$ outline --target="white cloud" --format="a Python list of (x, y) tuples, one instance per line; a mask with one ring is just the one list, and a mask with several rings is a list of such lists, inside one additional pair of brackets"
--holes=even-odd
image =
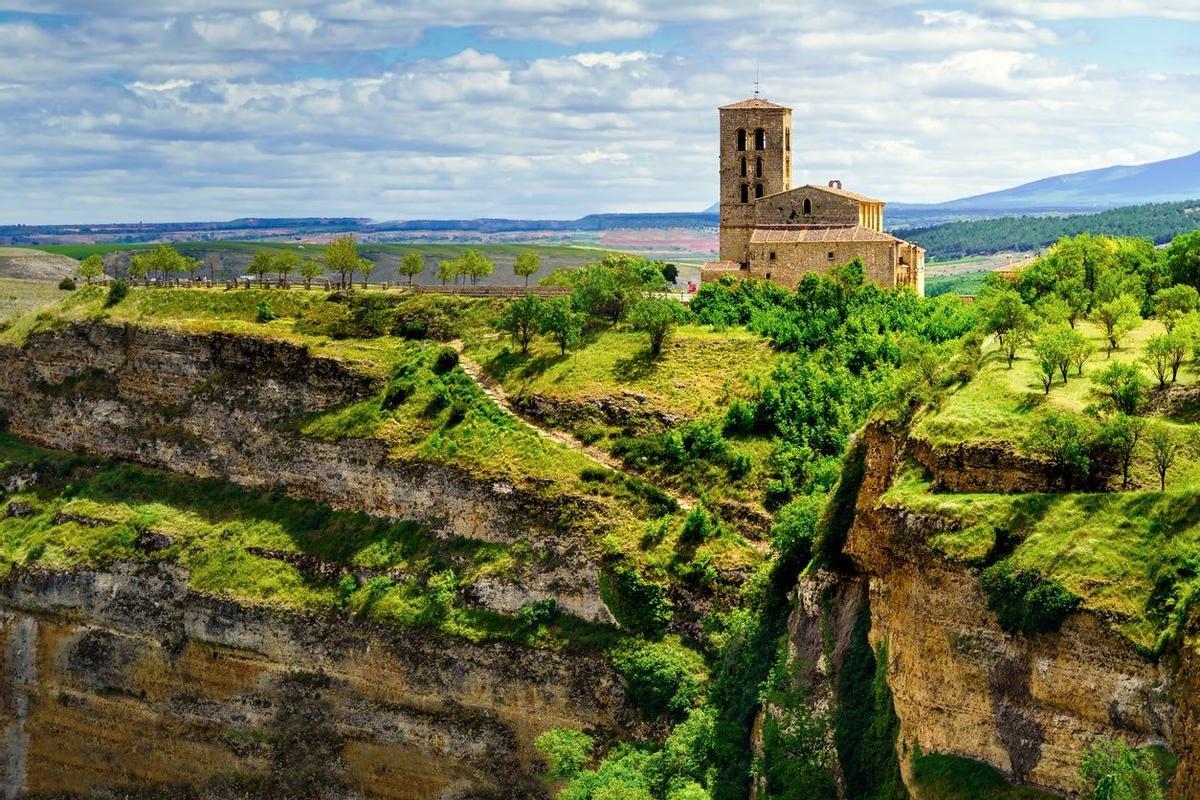
[(644, 61), (651, 57), (650, 54), (640, 51), (633, 51), (618, 53), (608, 51), (604, 52), (587, 52), (575, 54), (572, 59), (586, 67), (600, 67), (608, 69), (618, 69), (625, 64)]

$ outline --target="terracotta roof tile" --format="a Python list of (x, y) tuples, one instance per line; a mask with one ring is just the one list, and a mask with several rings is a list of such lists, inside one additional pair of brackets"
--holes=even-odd
[(760, 98), (751, 98), (739, 102), (719, 107), (719, 110), (763, 109), (768, 110), (791, 110), (784, 106), (773, 103)]
[(756, 227), (752, 232), (751, 244), (794, 243), (810, 242), (817, 243), (857, 242), (902, 242), (897, 237), (872, 229), (860, 226), (782, 226), (778, 227)]

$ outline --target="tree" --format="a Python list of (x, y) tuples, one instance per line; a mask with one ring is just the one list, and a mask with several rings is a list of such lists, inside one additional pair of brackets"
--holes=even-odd
[(1033, 318), (1026, 306), (1025, 313), (1013, 321), (1013, 327), (1009, 328), (1001, 342), (1001, 347), (1007, 359), (1007, 365), (1010, 370), (1020, 348), (1031, 340), (1034, 327)]
[(1062, 298), (1070, 310), (1070, 314), (1067, 320), (1071, 327), (1075, 329), (1078, 319), (1085, 317), (1091, 304), (1091, 296), (1080, 278), (1065, 280), (1057, 286), (1055, 293)]
[(1104, 330), (1108, 346), (1108, 356), (1111, 357), (1112, 350), (1118, 349), (1121, 342), (1141, 322), (1140, 307), (1134, 298), (1127, 294), (1123, 294), (1102, 304), (1093, 310), (1092, 320)]
[(672, 263), (668, 263), (663, 266), (662, 271), (663, 276), (666, 281), (671, 284), (675, 284), (677, 280), (679, 272), (677, 266)]
[(1083, 335), (1076, 333), (1070, 357), (1071, 364), (1076, 367), (1076, 376), (1082, 376), (1083, 369), (1087, 362), (1094, 355), (1095, 349), (1094, 345)]
[(1046, 324), (1053, 325), (1069, 324), (1072, 320), (1072, 309), (1064, 299), (1059, 294), (1051, 294), (1038, 301), (1035, 306), (1036, 313)]
[(312, 280), (321, 276), (325, 270), (324, 266), (318, 261), (311, 259), (306, 259), (299, 266), (299, 273), (304, 282), (306, 290), (310, 288)]
[(1039, 377), (1042, 381), (1045, 392), (1048, 394), (1056, 374), (1061, 374), (1062, 382), (1066, 384), (1073, 350), (1075, 333), (1063, 323), (1060, 327), (1053, 327), (1044, 331), (1034, 344), (1035, 353), (1038, 359)]
[(367, 288), (369, 276), (376, 268), (377, 264), (373, 260), (365, 258), (358, 258), (357, 271), (363, 276), (363, 289)]
[(1134, 750), (1121, 740), (1109, 739), (1098, 739), (1089, 746), (1080, 765), (1079, 774), (1083, 788), (1082, 800), (1165, 800), (1160, 772), (1154, 758), (1149, 752)]
[(656, 358), (661, 352), (663, 344), (673, 328), (688, 321), (690, 316), (682, 304), (677, 301), (659, 298), (644, 298), (636, 303), (630, 313), (630, 322), (634, 329), (648, 333), (650, 338), (650, 355)]
[[(1032, 325), (1032, 316), (1028, 307), (1017, 292), (1009, 287), (986, 293), (980, 303), (986, 332), (996, 335), (1002, 349), (1005, 349), (1005, 341), (1011, 331), (1017, 331), (1019, 336), (1028, 332)], [(1010, 366), (1015, 353), (1009, 360)]]
[(572, 301), (576, 309), (615, 322), (620, 321), (644, 293), (661, 291), (667, 287), (661, 271), (662, 262), (647, 259), (627, 254), (608, 254), (599, 262), (569, 271), (565, 280), (573, 288)]
[(1194, 231), (1175, 237), (1166, 249), (1163, 255), (1164, 267), (1172, 282), (1187, 284), (1196, 287), (1200, 287), (1200, 231)]
[(1103, 424), (1099, 434), (1099, 438), (1104, 447), (1114, 454), (1120, 463), (1122, 478), (1122, 489), (1128, 489), (1130, 481), (1130, 467), (1145, 429), (1145, 419), (1118, 412), (1109, 417)]
[(408, 285), (412, 285), (414, 277), (424, 272), (426, 265), (423, 255), (418, 251), (410, 251), (404, 255), (399, 268), (399, 273), (408, 277)]
[(77, 269), (78, 276), (86, 281), (90, 286), (92, 279), (103, 275), (104, 268), (103, 259), (99, 254), (93, 253), (86, 257), (79, 265)]
[(582, 334), (583, 315), (573, 310), (568, 298), (558, 297), (546, 302), (542, 316), (541, 325), (541, 332), (552, 337), (559, 346), (563, 355), (578, 343)]
[(558, 728), (546, 731), (535, 738), (535, 746), (547, 761), (548, 768), (546, 774), (550, 778), (556, 780), (569, 780), (574, 778), (591, 758), (594, 747), (594, 740), (580, 730), (569, 728)]
[(223, 266), (223, 259), (221, 254), (216, 252), (209, 252), (205, 254), (205, 262), (208, 272), (208, 278), (210, 282), (215, 283), (215, 277), (217, 270)]
[(1173, 332), (1177, 323), (1184, 315), (1196, 310), (1200, 303), (1200, 294), (1195, 287), (1184, 284), (1180, 284), (1157, 291), (1153, 299), (1155, 317), (1164, 325), (1168, 333)]
[(448, 281), (454, 281), (461, 272), (459, 259), (444, 259), (437, 264), (436, 275), (441, 281), (444, 287)]
[(283, 286), (287, 285), (288, 276), (299, 268), (301, 261), (300, 256), (294, 251), (285, 249), (276, 253), (273, 258), (273, 271), (279, 273)]
[(522, 354), (527, 354), (529, 345), (542, 325), (545, 301), (533, 294), (528, 294), (509, 304), (497, 323), (497, 327), (511, 335), (515, 343), (520, 346)]
[(274, 259), (271, 253), (265, 250), (259, 250), (254, 256), (248, 270), (248, 274), (256, 276), (260, 285), (263, 285), (266, 275), (273, 271), (274, 267)]
[(150, 271), (152, 261), (149, 253), (136, 253), (130, 259), (128, 270), (128, 276), (134, 280), (141, 280), (146, 278)]
[(1148, 382), (1137, 366), (1132, 364), (1111, 363), (1103, 370), (1092, 377), (1092, 393), (1096, 396), (1107, 406), (1118, 412), (1133, 415), (1137, 414), (1141, 409), (1148, 386)]
[(1025, 440), (1026, 447), (1031, 451), (1047, 458), (1068, 489), (1084, 482), (1092, 472), (1091, 429), (1084, 420), (1069, 413), (1054, 411), (1036, 421)]
[(513, 269), (515, 276), (524, 277), (526, 287), (528, 287), (530, 277), (538, 272), (541, 266), (539, 254), (535, 251), (524, 251), (517, 256)]
[(460, 257), (461, 269), (461, 274), (469, 277), (473, 285), (477, 283), (479, 278), (491, 275), (494, 271), (494, 263), (477, 250), (471, 247)]
[(327, 247), (325, 255), (326, 266), (330, 271), (338, 274), (340, 286), (350, 288), (353, 274), (359, 269), (359, 259), (355, 237), (351, 235), (344, 235), (333, 240)]
[(1159, 387), (1165, 387), (1169, 379), (1171, 383), (1176, 382), (1178, 371), (1191, 346), (1191, 341), (1181, 330), (1168, 334), (1151, 337), (1145, 347), (1143, 361), (1150, 366), (1159, 381)]
[(1167, 473), (1175, 461), (1180, 449), (1180, 444), (1171, 428), (1164, 423), (1156, 423), (1150, 430), (1147, 437), (1152, 462), (1160, 478), (1160, 489), (1165, 491), (1165, 484)]

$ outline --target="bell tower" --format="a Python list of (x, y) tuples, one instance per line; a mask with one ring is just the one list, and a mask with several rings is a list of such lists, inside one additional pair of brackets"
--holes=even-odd
[(720, 242), (720, 260), (749, 265), (749, 244), (755, 221), (754, 203), (759, 198), (791, 189), (791, 109), (759, 98), (753, 98), (719, 108)]

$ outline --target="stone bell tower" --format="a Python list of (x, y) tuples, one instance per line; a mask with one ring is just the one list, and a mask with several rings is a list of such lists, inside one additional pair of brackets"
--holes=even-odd
[(720, 260), (749, 264), (749, 244), (755, 221), (754, 204), (758, 198), (789, 190), (791, 186), (791, 109), (759, 98), (753, 98), (719, 108), (720, 198)]

